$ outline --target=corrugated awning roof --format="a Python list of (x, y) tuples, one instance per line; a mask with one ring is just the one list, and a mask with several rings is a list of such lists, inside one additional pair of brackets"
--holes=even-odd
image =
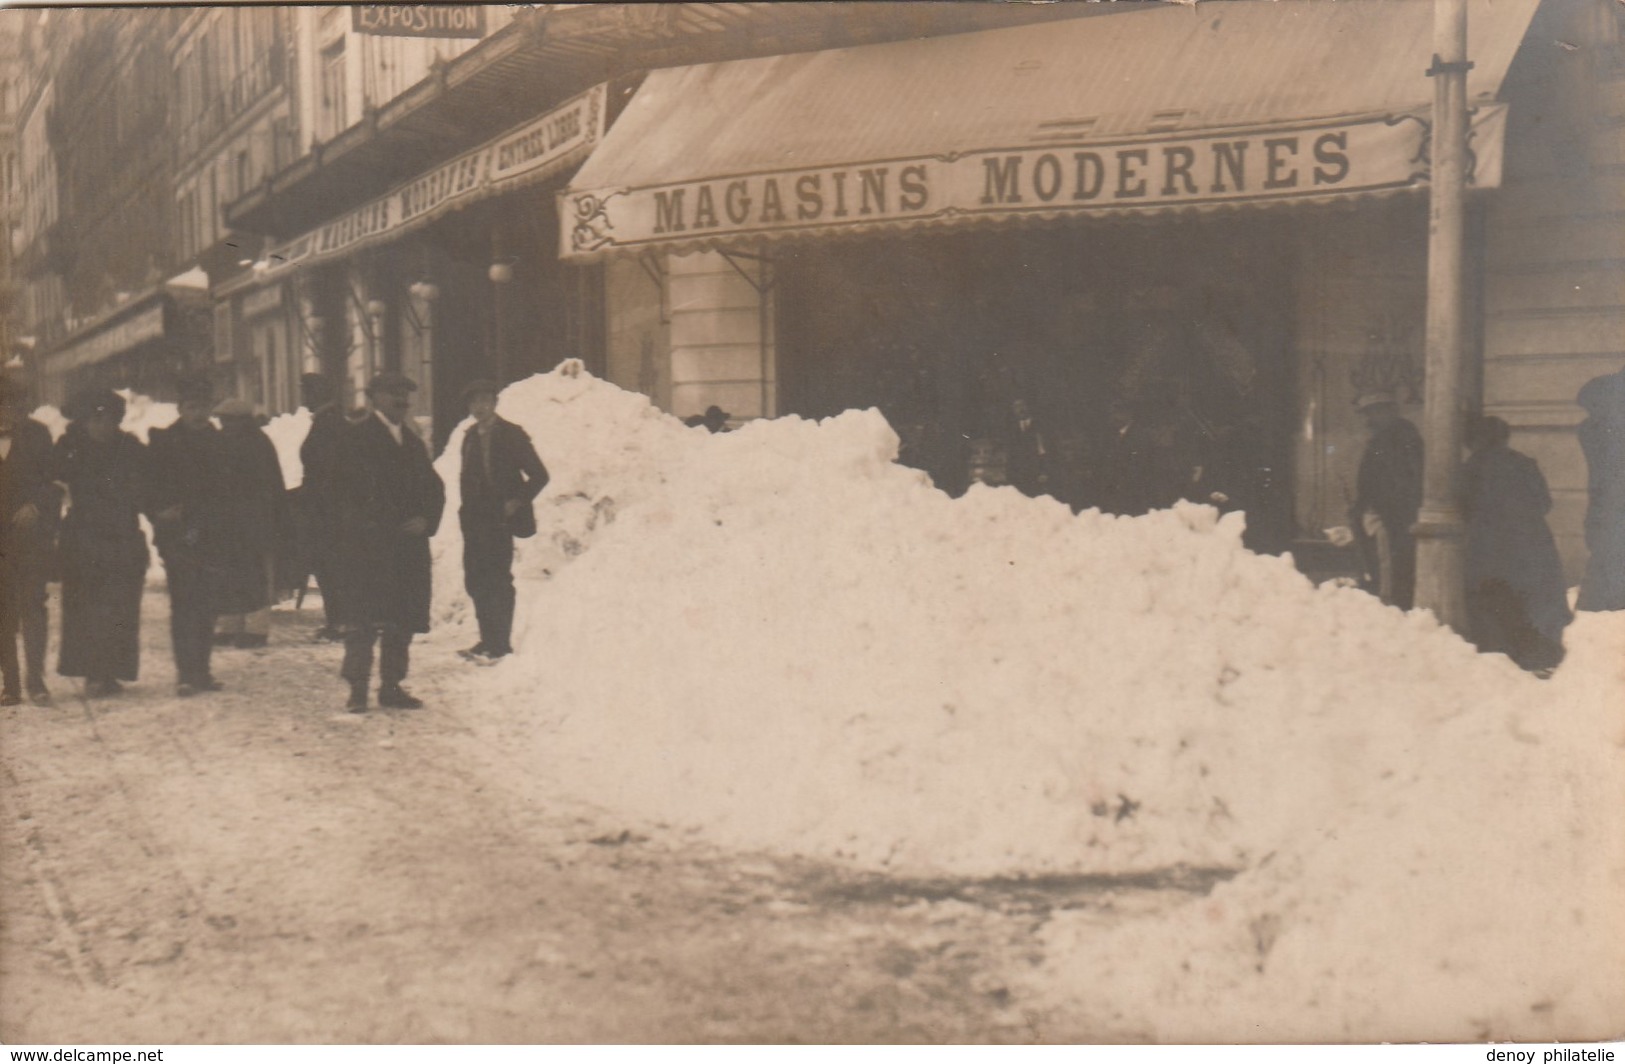
[[(1302, 180), (1284, 198), (1386, 191), (1426, 178), (1402, 158), (1363, 173), (1367, 153), (1417, 152), (1426, 122), (1397, 120), (1402, 114), (1425, 119), (1432, 100), (1432, 0), (1229, 0), (1195, 5), (1161, 4), (1116, 15), (944, 37), (654, 71), (572, 184), (560, 215), (579, 223), (564, 235), (564, 254), (579, 257), (627, 247), (685, 247), (875, 225), (952, 224), (986, 216), (1102, 209), (1115, 183), (1134, 194), (1142, 180), (1150, 187), (1133, 209), (1204, 206), (1211, 196), (1159, 198), (1158, 191), (1207, 182), (1241, 153), (1259, 180)], [(1470, 0), (1469, 105), (1492, 102), (1539, 0)], [(1263, 139), (1224, 149), (1216, 138), (1259, 132), (1301, 132), (1295, 144), (1271, 146)], [(993, 179), (1010, 183), (1003, 210), (977, 210)], [(1481, 175), (1498, 169), (1499, 150), (1478, 144)], [(794, 197), (798, 189), (816, 192), (823, 216), (811, 221), (802, 213), (813, 197)], [(869, 171), (871, 200), (863, 201), (860, 170)], [(916, 205), (914, 217), (897, 216), (898, 201)], [(1255, 201), (1228, 188), (1220, 201)], [(708, 228), (702, 198), (721, 224)], [(730, 205), (725, 184), (742, 180)], [(853, 197), (840, 218), (833, 202)]]

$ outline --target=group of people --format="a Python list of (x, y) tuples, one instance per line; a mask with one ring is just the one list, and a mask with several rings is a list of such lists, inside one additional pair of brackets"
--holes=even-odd
[[(1470, 454), (1462, 469), (1460, 498), (1466, 533), (1465, 574), (1468, 638), (1483, 652), (1505, 654), (1528, 671), (1546, 674), (1563, 659), (1562, 633), (1572, 618), (1559, 552), (1546, 520), (1553, 505), (1549, 487), (1535, 459), (1510, 448), (1511, 427), (1501, 418), (1480, 415), (1470, 422), (1465, 437)], [(1356, 400), (1370, 434), (1360, 462), (1348, 526), (1337, 538), (1360, 549), (1368, 589), (1388, 603), (1408, 610), (1414, 603), (1416, 580), (1416, 525), (1423, 497), (1423, 439), (1414, 425), (1402, 416), (1392, 393), (1369, 393)], [(1584, 532), (1590, 554), (1575, 606), (1582, 611), (1625, 610), (1625, 370), (1591, 380), (1576, 399), (1587, 415), (1577, 432), (1588, 467), (1588, 498)]]
[[(149, 518), (166, 573), (177, 695), (188, 697), (223, 689), (210, 660), (220, 634), (239, 645), (264, 645), (276, 590), (279, 540), (290, 526), (322, 593), (326, 619), (323, 634), (345, 644), (341, 675), (349, 686), (348, 710), (367, 711), (376, 652), (380, 707), (421, 708), (404, 686), (412, 636), (429, 629), (431, 574), (429, 540), (439, 527), (446, 491), (408, 415), (415, 383), (398, 373), (380, 373), (366, 387), (366, 410), (346, 415), (331, 380), (311, 373), (301, 380), (313, 424), (301, 448), (303, 484), (285, 492), (278, 456), (247, 403), (234, 398), (216, 404), (206, 379), (181, 382), (175, 423), (152, 431), (146, 444), (121, 428), (127, 405), (117, 393), (100, 388), (78, 393), (62, 408), (69, 427), (54, 444), (47, 427), (26, 415), (25, 389), (0, 377), (0, 663), (4, 671), (3, 705), (52, 702), (45, 680), (47, 584), (62, 581), (58, 674), (84, 679), (86, 697), (109, 697), (138, 676), (140, 604), (150, 556), (140, 517)], [(549, 477), (523, 429), (495, 415), (497, 385), (479, 380), (465, 391), (473, 421), (464, 438), (461, 481), (465, 582), (477, 614), (481, 639), (465, 655), (491, 661), (512, 652), (514, 538), (535, 534), (533, 503)]]

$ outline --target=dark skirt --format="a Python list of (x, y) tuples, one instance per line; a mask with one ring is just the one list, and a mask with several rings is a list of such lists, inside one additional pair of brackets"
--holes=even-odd
[(58, 671), (62, 676), (134, 680), (138, 677), (140, 608), (149, 551), (144, 537), (105, 539), (78, 537), (65, 533), (60, 548), (62, 587), (62, 633)]

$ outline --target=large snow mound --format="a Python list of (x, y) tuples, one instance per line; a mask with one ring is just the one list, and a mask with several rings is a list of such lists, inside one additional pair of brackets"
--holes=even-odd
[[(728, 843), (847, 858), (865, 865), (966, 874), (1051, 870), (1127, 872), (1180, 864), (1244, 868), (1377, 807), (1397, 781), (1482, 771), (1487, 742), (1503, 764), (1524, 764), (1533, 748), (1516, 737), (1542, 719), (1575, 714), (1574, 698), (1592, 698), (1587, 720), (1617, 714), (1618, 677), (1584, 679), (1598, 665), (1566, 665), (1564, 682), (1542, 684), (1499, 657), (1482, 657), (1425, 613), (1402, 614), (1357, 591), (1313, 586), (1285, 560), (1254, 555), (1240, 547), (1241, 522), (1192, 505), (1132, 519), (1081, 513), (1007, 489), (976, 488), (957, 501), (933, 489), (921, 473), (894, 464), (897, 438), (877, 412), (852, 412), (818, 423), (785, 417), (714, 437), (570, 366), (507, 388), (498, 409), (529, 431), (554, 479), (537, 506), (543, 532), (520, 546), (517, 656), (473, 677), (484, 703), (530, 737), (539, 767), (608, 805), (652, 820), (697, 827)], [(437, 541), (444, 641), (467, 640), (456, 519), (449, 517)], [(455, 506), (460, 429), (438, 463)], [(1616, 747), (1591, 755), (1598, 772), (1619, 772)], [(1560, 804), (1540, 801), (1537, 812), (1561, 818)]]

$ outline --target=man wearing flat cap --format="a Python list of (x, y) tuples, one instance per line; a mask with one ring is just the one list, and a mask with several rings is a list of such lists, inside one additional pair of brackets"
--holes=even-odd
[(222, 556), (230, 541), (225, 515), (230, 487), (224, 475), (220, 431), (212, 424), (213, 392), (210, 380), (200, 377), (183, 380), (179, 386), (177, 421), (165, 428), (154, 429), (149, 435), (148, 452), (151, 477), (148, 504), (158, 548), (163, 560), (171, 607), (171, 632), (178, 695), (185, 697), (222, 687), (212, 674), (211, 653), (221, 580)]
[(345, 652), (341, 675), (350, 684), (349, 711), (366, 711), (375, 645), (379, 659), (378, 705), (387, 708), (419, 708), (423, 703), (401, 687), (407, 671), (412, 634), (428, 631), (432, 581), (429, 539), (437, 530), (444, 506), (444, 488), (432, 465), (427, 447), (407, 421), (415, 383), (396, 372), (376, 374), (366, 389), (369, 408), (365, 417), (346, 428), (336, 456), (338, 519), (337, 565), (343, 573), (335, 620), (344, 630)]
[(467, 658), (493, 660), (512, 653), (511, 634), (516, 595), (511, 573), (515, 537), (529, 537), (537, 531), (532, 504), (550, 478), (523, 428), (496, 415), (498, 387), (493, 381), (476, 380), (463, 391), (473, 422), (462, 439), (459, 516), (464, 545), (465, 587), (474, 605), (480, 634), (478, 643), (463, 653)]

